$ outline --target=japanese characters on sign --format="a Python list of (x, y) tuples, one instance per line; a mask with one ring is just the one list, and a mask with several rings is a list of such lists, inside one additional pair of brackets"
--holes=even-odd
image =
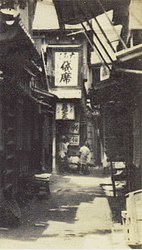
[(57, 103), (56, 106), (56, 120), (74, 120), (75, 118), (75, 113), (74, 104), (72, 103), (68, 103), (64, 102), (66, 103)]
[(79, 134), (79, 122), (71, 122), (69, 129), (69, 133), (75, 134)]
[(78, 52), (55, 52), (55, 86), (61, 87), (68, 86), (77, 86), (78, 82), (78, 63), (79, 57)]
[(73, 146), (79, 146), (80, 142), (80, 135), (68, 135), (70, 145)]

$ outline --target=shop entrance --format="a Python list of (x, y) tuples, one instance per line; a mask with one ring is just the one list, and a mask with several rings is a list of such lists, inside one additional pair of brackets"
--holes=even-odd
[(80, 142), (80, 123), (76, 121), (65, 121), (61, 120), (63, 121), (57, 121), (56, 124), (56, 161), (58, 169), (59, 169), (60, 162), (60, 158), (59, 156), (60, 154), (61, 144), (64, 140), (65, 138), (65, 142), (67, 145), (67, 160), (71, 157), (78, 156), (79, 152)]

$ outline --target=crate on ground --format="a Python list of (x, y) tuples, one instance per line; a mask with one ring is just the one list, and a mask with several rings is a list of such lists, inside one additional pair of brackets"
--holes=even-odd
[(138, 191), (131, 192), (126, 195), (126, 211), (122, 211), (121, 216), (122, 214), (122, 219), (124, 230), (125, 235), (126, 239), (128, 245), (139, 246), (141, 246), (142, 244), (142, 204), (142, 190), (136, 190)]
[(39, 188), (45, 188), (46, 192), (49, 193), (50, 193), (49, 183), (51, 175), (50, 173), (43, 173), (39, 174), (35, 174), (34, 176), (34, 180), (35, 184), (37, 184)]

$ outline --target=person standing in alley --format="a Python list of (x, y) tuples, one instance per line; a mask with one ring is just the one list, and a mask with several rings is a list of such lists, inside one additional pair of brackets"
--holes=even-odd
[(80, 162), (79, 160), (80, 168), (80, 174), (87, 174), (88, 172), (88, 163), (90, 162), (91, 158), (91, 152), (89, 148), (89, 144), (86, 140), (84, 144), (82, 147), (81, 147), (79, 151), (80, 155)]
[(68, 140), (66, 136), (63, 136), (62, 135), (61, 140), (59, 144), (59, 149), (58, 153), (59, 161), (59, 169), (60, 173), (64, 173), (68, 168), (68, 148), (69, 144)]

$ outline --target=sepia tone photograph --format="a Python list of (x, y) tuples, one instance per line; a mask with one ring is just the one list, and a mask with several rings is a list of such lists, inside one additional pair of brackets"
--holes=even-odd
[(0, 0), (0, 249), (142, 249), (142, 0)]

